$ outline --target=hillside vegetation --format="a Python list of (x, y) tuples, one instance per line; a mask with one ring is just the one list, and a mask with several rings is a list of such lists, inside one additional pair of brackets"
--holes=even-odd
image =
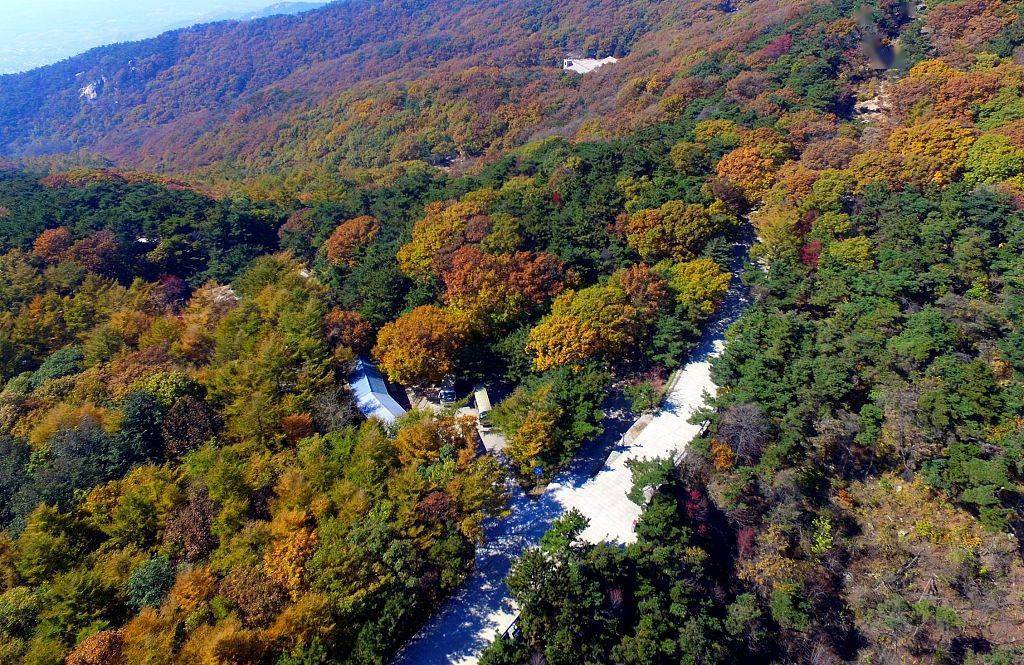
[(786, 117), (759, 117), (757, 129), (719, 121), (717, 132), (760, 137), (759, 146), (739, 147), (721, 159), (715, 170), (757, 204), (749, 216), (759, 238), (751, 253), (759, 262), (745, 273), (755, 302), (728, 334), (728, 347), (712, 368), (720, 394), (700, 417), (710, 419), (708, 435), (692, 443), (682, 466), (653, 461), (633, 468), (638, 502), (645, 488), (659, 487), (637, 526), (639, 542), (626, 548), (581, 542), (582, 517), (571, 513), (516, 565), (507, 583), (522, 610), (520, 638), (500, 640), (485, 654), (485, 664), (526, 662), (539, 652), (547, 662), (694, 663), (723, 662), (1020, 663), (1024, 572), (1020, 548), (1024, 408), (1021, 257), (1024, 223), (1021, 207), (1024, 163), (1019, 131), (1023, 68), (1008, 56), (1021, 45), (1017, 11), (1001, 3), (943, 2), (901, 29), (904, 67), (869, 82), (880, 110), (859, 123), (821, 124), (821, 116), (802, 115), (815, 129)]
[[(1014, 57), (1024, 42), (1020, 5), (999, 0), (957, 0), (912, 11), (901, 3), (812, 3), (343, 3), (298, 17), (208, 26), (91, 52), (74, 60), (2, 81), (0, 130), (8, 155), (78, 149), (0, 171), (0, 657), (21, 663), (279, 665), (386, 662), (468, 575), (486, 520), (504, 518), (506, 479), (539, 489), (602, 429), (605, 410), (626, 402), (636, 415), (650, 408), (727, 294), (733, 245), (756, 235), (745, 277), (752, 300), (712, 368), (720, 393), (698, 418), (710, 424), (679, 466), (660, 460), (635, 466), (635, 499), (646, 504), (633, 546), (586, 544), (580, 516), (571, 513), (517, 563), (506, 583), (522, 611), (519, 637), (498, 640), (482, 657), (484, 663), (1013, 663), (1021, 660), (1023, 569), (1020, 540), (1024, 460), (1024, 69)], [(389, 378), (424, 396), (451, 372), (467, 385), (487, 380), (497, 401), (491, 419), (508, 443), (503, 461), (479, 451), (474, 421), (453, 410), (415, 410), (392, 426), (362, 418), (345, 383), (353, 358), (371, 355)], [(561, 74), (557, 60), (570, 48), (625, 57), (583, 78)], [(106, 76), (95, 100), (82, 101), (78, 88)]]
[[(550, 3), (458, 0), (419, 2), (340, 2), (308, 14), (242, 23), (218, 23), (169, 33), (151, 40), (96, 49), (78, 57), (25, 74), (0, 77), (0, 153), (21, 156), (81, 150), (126, 164), (179, 172), (214, 165), (233, 174), (355, 165), (381, 166), (394, 161), (424, 160), (437, 165), (494, 154), (554, 129), (575, 133), (585, 121), (584, 136), (634, 127), (680, 111), (687, 103), (724, 83), (715, 71), (689, 71), (710, 53), (722, 53), (811, 6), (760, 0), (725, 10), (696, 2), (623, 3), (582, 1)], [(633, 57), (583, 80), (561, 72), (561, 60), (568, 51)]]

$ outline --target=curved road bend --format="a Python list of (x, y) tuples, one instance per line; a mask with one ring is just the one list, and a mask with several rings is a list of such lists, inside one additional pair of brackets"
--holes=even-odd
[(518, 616), (503, 582), (514, 562), (526, 548), (536, 545), (555, 519), (572, 508), (580, 510), (591, 522), (582, 537), (592, 542), (613, 541), (628, 543), (635, 539), (634, 525), (642, 510), (625, 497), (633, 484), (627, 461), (679, 455), (701, 429), (687, 421), (705, 402), (705, 393), (713, 394), (716, 388), (710, 377), (710, 360), (723, 351), (725, 330), (737, 319), (747, 305), (747, 295), (738, 276), (750, 244), (744, 243), (734, 246), (734, 278), (724, 304), (705, 329), (687, 364), (677, 371), (661, 409), (633, 441), (627, 443), (622, 436), (627, 426), (613, 416), (606, 419), (606, 435), (588, 443), (568, 467), (557, 475), (540, 498), (531, 499), (511, 482), (508, 517), (491, 521), (485, 529), (486, 543), (477, 550), (474, 570), (464, 586), (454, 594), (394, 658), (395, 665), (475, 664), (481, 651)]

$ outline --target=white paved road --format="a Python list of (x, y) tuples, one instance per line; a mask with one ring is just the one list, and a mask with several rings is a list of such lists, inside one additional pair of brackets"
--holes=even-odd
[(475, 664), (481, 651), (513, 622), (516, 613), (503, 582), (513, 563), (526, 548), (536, 545), (556, 517), (575, 507), (591, 520), (583, 537), (592, 542), (615, 541), (626, 544), (635, 540), (635, 523), (641, 508), (625, 497), (633, 484), (627, 461), (679, 455), (699, 431), (699, 426), (688, 423), (690, 416), (705, 403), (705, 395), (716, 391), (710, 375), (710, 360), (724, 349), (724, 331), (746, 307), (745, 295), (737, 279), (718, 315), (709, 323), (689, 362), (677, 372), (662, 408), (630, 444), (621, 439), (609, 446), (606, 439), (587, 444), (568, 469), (558, 474), (540, 499), (531, 499), (516, 487), (511, 488), (510, 516), (490, 523), (486, 530), (486, 544), (477, 550), (474, 571), (464, 587), (453, 595), (396, 657), (396, 665)]

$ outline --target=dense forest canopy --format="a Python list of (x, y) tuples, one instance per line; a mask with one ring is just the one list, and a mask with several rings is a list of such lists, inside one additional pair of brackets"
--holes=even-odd
[[(635, 416), (657, 408), (662, 389), (723, 302), (736, 269), (733, 254), (755, 236), (742, 277), (751, 301), (712, 367), (719, 392), (696, 418), (709, 424), (678, 465), (667, 459), (635, 464), (632, 498), (644, 506), (633, 545), (584, 542), (582, 516), (571, 512), (516, 564), (506, 583), (521, 612), (518, 635), (500, 639), (481, 656), (484, 663), (1020, 662), (1024, 569), (1020, 542), (1024, 460), (1024, 65), (1024, 9), (1004, 0), (955, 0), (914, 8), (890, 2), (561, 3), (356, 1), (295, 17), (208, 26), (102, 49), (22, 76), (0, 78), (0, 142), (9, 156), (79, 149), (90, 151), (22, 161), (0, 171), (0, 656), (11, 662), (89, 664), (385, 663), (468, 576), (488, 519), (503, 519), (510, 482), (537, 492), (602, 430), (606, 410), (625, 402)], [(475, 419), (454, 407), (416, 408), (392, 425), (360, 416), (345, 380), (357, 356), (371, 356), (389, 379), (422, 398), (452, 374), (468, 386), (487, 381), (497, 398), (490, 420), (508, 444), (500, 457), (482, 453)], [(560, 72), (557, 62), (567, 49), (623, 58), (581, 79)]]

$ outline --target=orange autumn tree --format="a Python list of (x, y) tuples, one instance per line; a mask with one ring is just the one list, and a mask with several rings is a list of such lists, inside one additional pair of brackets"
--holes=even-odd
[(103, 630), (90, 636), (78, 644), (76, 648), (69, 654), (65, 660), (66, 665), (119, 665), (126, 662), (123, 652), (124, 639), (120, 630)]
[(440, 276), (450, 268), (452, 256), (463, 246), (478, 243), (487, 235), (492, 223), (486, 213), (498, 194), (494, 190), (483, 189), (466, 194), (461, 200), (454, 202), (437, 202), (427, 205), (424, 217), (413, 225), (411, 241), (399, 248), (397, 255), (399, 266), (406, 275), (417, 280), (427, 280)]
[(72, 233), (64, 226), (45, 230), (36, 238), (33, 244), (33, 253), (45, 262), (55, 262), (65, 257), (73, 244)]
[(665, 203), (658, 208), (641, 210), (631, 215), (621, 217), (616, 224), (616, 230), (644, 260), (657, 260), (665, 258), (680, 259), (692, 258), (714, 234), (721, 231), (726, 222), (725, 216), (713, 214), (704, 206), (673, 200)]
[(993, 67), (962, 72), (941, 59), (923, 60), (913, 66), (906, 76), (894, 84), (894, 89), (886, 98), (887, 104), (894, 116), (902, 122), (918, 122), (939, 117), (966, 122), (973, 121), (981, 108), (997, 100), (1001, 93), (1006, 93), (1019, 88), (1023, 71), (1020, 65), (1006, 61)]
[(638, 264), (616, 272), (609, 281), (621, 287), (641, 315), (646, 318), (655, 316), (661, 309), (667, 305), (671, 295), (668, 282), (645, 264)]
[(117, 260), (120, 248), (114, 233), (108, 229), (101, 229), (75, 242), (68, 250), (68, 256), (87, 270), (99, 274), (103, 274), (112, 271)]
[(450, 449), (457, 452), (466, 459), (473, 459), (476, 437), (475, 418), (466, 416), (447, 416), (439, 418), (423, 417), (418, 420), (406, 423), (398, 432), (394, 441), (400, 461), (406, 465), (417, 461), (428, 463), (437, 461), (443, 449)]
[(380, 232), (380, 225), (376, 218), (368, 215), (363, 215), (346, 221), (338, 226), (323, 245), (329, 261), (335, 265), (352, 266), (355, 260), (356, 251), (372, 242)]
[(1017, 15), (1012, 5), (1001, 0), (962, 0), (958, 2), (949, 2), (936, 5), (928, 14), (926, 18), (927, 27), (931, 30), (930, 41), (941, 54), (949, 54), (963, 57), (997, 35), (1006, 26), (1013, 22)]
[(298, 599), (306, 589), (305, 564), (319, 544), (319, 536), (310, 518), (303, 510), (279, 511), (272, 525), (274, 536), (264, 555), (264, 569), (268, 577), (278, 585), (286, 590), (293, 601)]
[(757, 199), (772, 185), (774, 174), (777, 169), (776, 161), (764, 148), (748, 145), (744, 145), (733, 150), (722, 157), (715, 170), (718, 176), (740, 187), (749, 201)]
[(431, 305), (424, 305), (411, 310), (383, 327), (379, 332), (373, 354), (380, 362), (381, 366), (393, 381), (414, 385), (420, 385), (438, 382), (454, 368), (456, 354), (468, 336), (469, 329), (464, 317), (454, 311)]
[(369, 349), (372, 344), (373, 329), (358, 311), (344, 310), (336, 307), (329, 311), (324, 320), (326, 338), (341, 347), (346, 347), (357, 353), (362, 353)]
[(462, 312), (475, 324), (486, 327), (511, 323), (542, 305), (562, 290), (563, 265), (559, 259), (547, 253), (533, 254), (525, 251), (512, 254), (488, 254), (473, 246), (466, 246), (452, 256), (451, 268), (443, 274), (446, 304)]

